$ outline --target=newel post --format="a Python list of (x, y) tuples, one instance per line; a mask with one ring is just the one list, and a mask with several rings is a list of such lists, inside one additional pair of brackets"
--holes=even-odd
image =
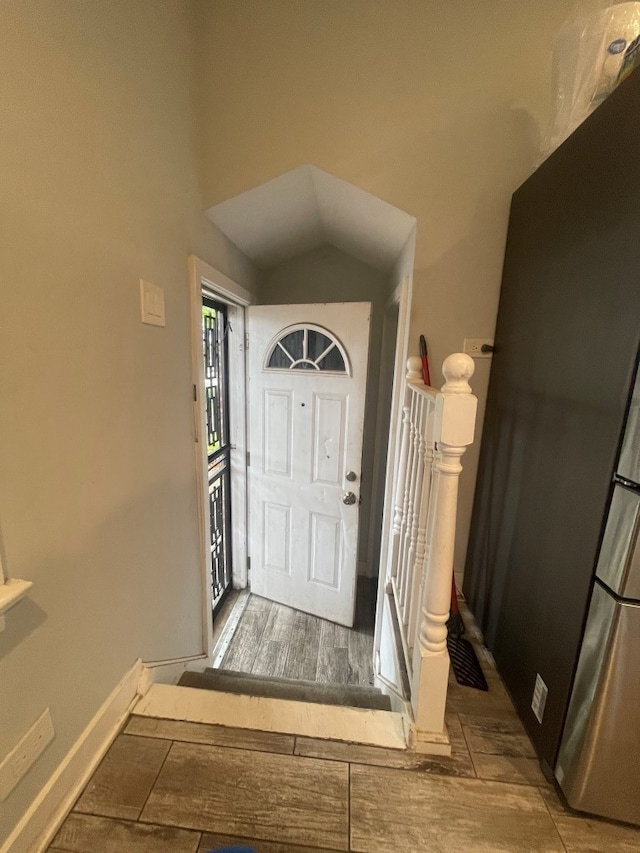
[(428, 558), (424, 566), (421, 585), (421, 603), (419, 631), (413, 654), (412, 702), (418, 741), (421, 733), (443, 733), (449, 669), (449, 657), (446, 644), (452, 580), (459, 477), (462, 470), (461, 459), (467, 447), (473, 442), (477, 406), (477, 398), (473, 395), (468, 381), (473, 374), (475, 365), (467, 354), (457, 353), (448, 357), (443, 364), (443, 371), (446, 381), (437, 397), (434, 430), (436, 444), (431, 491)]

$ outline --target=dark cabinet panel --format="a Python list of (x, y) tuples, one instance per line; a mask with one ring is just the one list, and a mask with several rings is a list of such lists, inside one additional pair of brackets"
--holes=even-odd
[[(634, 73), (531, 177), (513, 196), (492, 368), (465, 576), (464, 590), (512, 696), (542, 758), (553, 766), (570, 691), (615, 464), (640, 337), (640, 71)], [(530, 708), (537, 672), (550, 690), (542, 725), (536, 720)]]

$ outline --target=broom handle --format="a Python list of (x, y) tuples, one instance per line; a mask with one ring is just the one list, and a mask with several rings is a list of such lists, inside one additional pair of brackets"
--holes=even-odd
[(451, 604), (451, 616), (459, 616), (460, 612), (457, 597), (457, 590), (456, 588), (455, 575), (452, 579)]
[(430, 386), (430, 377), (426, 340), (422, 334), (420, 337), (420, 352), (422, 364), (423, 379), (424, 385)]

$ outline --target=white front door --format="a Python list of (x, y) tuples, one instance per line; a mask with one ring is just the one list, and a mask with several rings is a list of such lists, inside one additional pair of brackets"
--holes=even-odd
[(357, 571), (357, 549), (363, 426), (371, 304), (367, 303), (330, 303), (249, 307), (249, 552), (251, 560), (251, 592), (349, 627), (353, 625)]

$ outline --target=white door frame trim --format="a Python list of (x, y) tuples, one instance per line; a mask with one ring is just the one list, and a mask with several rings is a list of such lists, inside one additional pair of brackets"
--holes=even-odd
[(203, 653), (209, 657), (213, 650), (212, 599), (208, 560), (210, 529), (208, 497), (205, 402), (200, 391), (204, 386), (204, 368), (202, 346), (202, 292), (209, 292), (213, 298), (228, 305), (231, 328), (229, 340), (230, 430), (235, 439), (230, 452), (231, 511), (233, 520), (231, 541), (232, 561), (232, 583), (235, 589), (247, 586), (247, 545), (246, 540), (247, 508), (245, 347), (245, 307), (255, 301), (252, 293), (194, 255), (189, 255), (189, 268), (191, 319), (192, 379), (194, 390), (194, 440), (202, 586)]
[[(378, 577), (381, 563), (382, 525), (382, 512), (384, 507), (387, 465), (387, 457), (393, 419), (393, 413), (392, 409), (393, 399), (389, 400), (389, 407), (386, 417), (382, 417), (380, 411), (382, 396), (382, 385), (378, 386), (378, 403), (376, 413), (376, 424), (374, 458), (372, 481), (373, 485), (369, 524), (369, 536), (366, 565), (368, 569), (367, 576)], [(400, 315), (399, 303), (404, 280), (401, 280), (389, 297), (384, 307), (381, 346), (384, 346), (385, 336), (389, 321), (389, 312), (394, 306), (398, 306), (395, 330), (393, 336), (393, 368), (394, 372), (391, 377), (391, 394), (393, 395), (396, 365), (395, 361), (399, 331)], [(376, 522), (380, 519), (380, 539), (378, 543), (379, 554), (375, 553), (376, 538), (374, 533)], [(378, 488), (382, 475), (384, 477), (383, 492)], [(373, 571), (373, 566), (377, 566), (378, 572)], [(383, 366), (381, 363), (380, 374), (382, 374)]]
[(383, 500), (382, 534), (380, 545), (380, 555), (374, 638), (374, 675), (378, 675), (378, 666), (381, 637), (383, 607), (387, 577), (387, 559), (394, 512), (393, 500), (400, 450), (400, 431), (406, 369), (408, 355), (413, 287), (413, 276), (407, 275), (398, 284), (385, 307), (385, 311), (394, 303), (398, 303), (399, 307), (393, 380), (386, 473)]

